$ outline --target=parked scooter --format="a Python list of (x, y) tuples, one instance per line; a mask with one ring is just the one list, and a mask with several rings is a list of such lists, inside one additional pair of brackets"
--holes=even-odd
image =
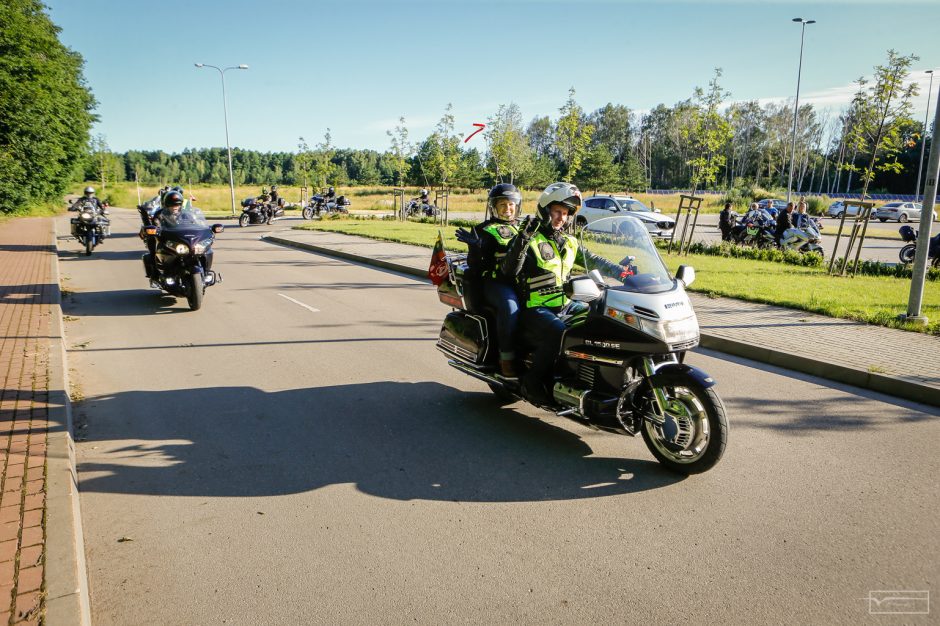
[[(909, 242), (899, 250), (899, 259), (902, 264), (909, 264), (913, 262), (916, 254), (916, 244), (918, 236), (918, 232), (908, 225), (904, 225), (898, 230), (904, 242)], [(928, 265), (940, 268), (940, 232), (930, 239), (928, 251)]]
[(267, 224), (271, 224), (276, 220), (284, 217), (284, 207), (285, 201), (282, 197), (276, 202), (261, 202), (256, 198), (247, 198), (241, 202), (243, 209), (238, 221), (240, 227), (246, 227), (250, 225)]
[(78, 239), (79, 243), (84, 247), (86, 256), (90, 256), (94, 248), (101, 243), (110, 235), (110, 222), (106, 216), (109, 212), (105, 209), (99, 210), (95, 202), (79, 200), (72, 204), (78, 212), (78, 217), (70, 218), (71, 234)]
[(222, 281), (221, 274), (212, 270), (214, 234), (223, 232), (223, 224), (215, 224), (210, 227), (200, 209), (191, 208), (175, 214), (161, 214), (156, 225), (144, 226), (143, 233), (151, 251), (143, 256), (145, 271), (150, 278), (152, 287), (161, 289), (176, 297), (186, 297), (191, 310), (198, 310), (202, 305), (205, 288)]
[[(670, 276), (645, 227), (635, 217), (598, 219), (596, 232), (582, 230), (582, 246), (608, 259), (620, 259), (637, 273), (624, 277), (622, 285), (607, 284), (597, 270), (569, 279), (563, 289), (569, 300), (560, 315), (566, 326), (554, 369), (551, 390), (553, 412), (595, 429), (631, 436), (641, 433), (649, 450), (666, 467), (686, 475), (708, 471), (720, 460), (727, 444), (729, 426), (725, 409), (714, 388), (715, 382), (706, 372), (683, 363), (685, 352), (699, 344), (699, 326), (685, 289), (694, 279), (694, 269), (681, 265), (675, 277)], [(485, 305), (479, 293), (478, 279), (467, 273), (466, 255), (449, 255), (447, 277), (438, 288), (439, 300), (455, 309), (444, 320), (437, 346), (448, 358), (448, 365), (487, 384), (500, 401), (524, 400), (518, 380), (498, 376), (498, 352), (495, 346), (495, 312)], [(619, 230), (601, 223), (611, 219), (635, 221), (629, 237), (613, 234)], [(532, 346), (519, 346), (517, 368), (524, 372), (532, 363)]]

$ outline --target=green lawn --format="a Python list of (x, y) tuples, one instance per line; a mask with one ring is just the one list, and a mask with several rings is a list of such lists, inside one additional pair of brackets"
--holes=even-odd
[[(928, 281), (925, 288), (923, 313), (931, 320), (929, 326), (923, 327), (899, 324), (896, 315), (905, 312), (910, 288), (910, 280), (888, 277), (859, 276), (854, 278), (828, 277), (824, 269), (803, 267), (778, 263), (698, 255), (684, 257), (663, 255), (667, 265), (673, 272), (681, 264), (694, 265), (697, 277), (690, 290), (795, 308), (831, 316), (858, 320), (880, 325), (903, 328), (940, 335), (940, 282)], [(323, 230), (428, 247), (433, 247), (439, 226), (408, 222), (382, 221), (327, 220), (305, 223), (297, 229)], [(455, 239), (453, 227), (442, 228), (445, 236), (445, 246), (448, 250), (465, 251), (467, 247)]]

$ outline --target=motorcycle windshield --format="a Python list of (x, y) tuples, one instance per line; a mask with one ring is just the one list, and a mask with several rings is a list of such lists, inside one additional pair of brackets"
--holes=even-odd
[[(610, 285), (621, 290), (642, 293), (658, 293), (668, 291), (674, 288), (674, 281), (659, 254), (648, 231), (641, 220), (631, 216), (618, 216), (597, 220), (588, 224), (578, 233), (582, 247), (593, 254), (629, 269), (633, 274), (623, 279), (622, 288), (619, 281), (608, 279)], [(588, 267), (582, 269), (586, 272), (595, 269), (588, 260)]]
[(163, 211), (160, 216), (161, 228), (165, 230), (177, 230), (208, 229), (209, 225), (200, 209), (187, 207), (180, 211), (175, 213), (167, 211)]

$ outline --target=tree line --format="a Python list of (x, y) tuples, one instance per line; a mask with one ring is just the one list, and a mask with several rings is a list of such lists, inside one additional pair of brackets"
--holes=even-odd
[[(913, 193), (921, 144), (926, 139), (923, 124), (911, 118), (912, 98), (917, 95), (916, 83), (906, 82), (915, 58), (889, 51), (886, 63), (875, 67), (873, 80), (856, 80), (858, 90), (851, 104), (838, 114), (818, 111), (812, 104), (802, 104), (796, 114), (796, 142), (792, 142), (794, 119), (793, 103), (730, 102), (730, 94), (720, 86), (722, 72), (718, 68), (705, 88), (696, 87), (687, 99), (640, 113), (614, 102), (588, 113), (577, 103), (574, 87), (555, 116), (537, 116), (526, 124), (516, 103), (502, 104), (488, 120), (481, 139), (467, 145), (455, 128), (452, 106), (448, 105), (434, 131), (412, 143), (404, 116), (388, 133), (389, 147), (385, 152), (334, 147), (329, 128), (320, 142), (311, 147), (301, 136), (294, 152), (267, 152), (233, 149), (235, 184), (351, 185), (444, 186), (477, 189), (508, 181), (526, 188), (539, 188), (559, 179), (572, 180), (587, 190), (728, 189), (746, 186), (773, 189), (787, 186), (793, 159), (793, 189), (805, 193), (864, 192)], [(147, 184), (170, 182), (227, 184), (227, 154), (222, 148), (190, 149), (174, 155), (159, 150), (112, 153), (99, 137), (86, 161), (86, 179), (138, 180)]]

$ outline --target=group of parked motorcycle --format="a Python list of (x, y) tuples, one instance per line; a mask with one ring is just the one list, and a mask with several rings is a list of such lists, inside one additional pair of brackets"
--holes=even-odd
[[(779, 246), (776, 237), (776, 220), (769, 211), (762, 209), (752, 209), (738, 219), (730, 234), (732, 242), (742, 245), (753, 246), (761, 248), (770, 248)], [(822, 226), (821, 219), (807, 216), (806, 221), (802, 228), (792, 228), (785, 231), (780, 242), (779, 247), (802, 253), (813, 252), (824, 254), (824, 250), (820, 243)]]

